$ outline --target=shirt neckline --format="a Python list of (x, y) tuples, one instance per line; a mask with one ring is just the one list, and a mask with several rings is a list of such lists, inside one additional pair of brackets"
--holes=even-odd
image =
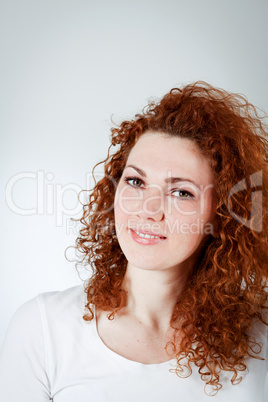
[(159, 363), (151, 363), (147, 364), (131, 360), (115, 352), (108, 347), (103, 341), (98, 333), (95, 306), (91, 304), (91, 307), (94, 313), (94, 318), (88, 323), (91, 324), (87, 326), (89, 335), (91, 339), (94, 343), (94, 346), (99, 353), (106, 358), (121, 366), (129, 369), (150, 372), (152, 373), (162, 371), (167, 371), (172, 368), (176, 368), (177, 365), (175, 357), (167, 361)]

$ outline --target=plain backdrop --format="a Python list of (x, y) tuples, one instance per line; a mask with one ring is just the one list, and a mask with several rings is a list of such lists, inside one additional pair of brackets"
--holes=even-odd
[[(131, 118), (143, 108), (149, 100), (161, 97), (173, 87), (199, 80), (203, 80), (229, 91), (245, 94), (250, 102), (268, 112), (268, 58), (267, 54), (268, 28), (268, 2), (264, 0), (134, 0), (0, 0), (1, 58), (0, 74), (1, 196), (1, 210), (0, 345), (2, 344), (8, 323), (16, 309), (24, 302), (42, 292), (63, 289), (81, 283), (74, 264), (65, 259), (65, 249), (74, 244), (79, 228), (69, 219), (81, 217), (82, 207), (78, 200), (78, 192), (92, 185), (91, 170), (95, 164), (106, 157), (111, 127), (125, 119)], [(96, 172), (101, 176), (101, 168)]]

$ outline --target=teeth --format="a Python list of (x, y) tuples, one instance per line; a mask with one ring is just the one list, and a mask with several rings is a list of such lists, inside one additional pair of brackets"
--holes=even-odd
[(155, 236), (147, 234), (145, 234), (135, 231), (135, 233), (139, 236), (143, 238), (159, 238), (159, 236)]

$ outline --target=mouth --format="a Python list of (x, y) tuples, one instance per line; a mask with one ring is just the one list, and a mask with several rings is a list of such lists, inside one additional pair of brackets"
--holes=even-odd
[(155, 244), (166, 239), (166, 237), (161, 235), (150, 232), (144, 231), (139, 231), (132, 229), (130, 229), (130, 232), (133, 239), (134, 240), (140, 244), (149, 245)]
[(158, 238), (165, 239), (166, 237), (160, 234), (158, 234), (146, 231), (140, 231), (132, 229), (130, 230), (132, 230), (141, 237), (144, 238)]

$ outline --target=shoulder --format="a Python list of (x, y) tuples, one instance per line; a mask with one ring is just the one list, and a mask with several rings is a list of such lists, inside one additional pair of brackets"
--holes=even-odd
[(56, 291), (41, 293), (36, 296), (37, 301), (40, 307), (41, 308), (45, 308), (49, 313), (50, 309), (52, 314), (63, 313), (67, 311), (80, 309), (84, 302), (85, 298), (84, 285), (79, 285), (60, 291)]
[(79, 327), (76, 323), (80, 321), (82, 327), (82, 321), (85, 292), (83, 286), (76, 286), (65, 290), (41, 293), (20, 306), (11, 319), (0, 354), (0, 393), (8, 400), (18, 400), (18, 389), (22, 401), (29, 401), (35, 395), (34, 400), (49, 400), (51, 382), (58, 366), (68, 350), (72, 350)]
[(39, 307), (39, 309), (44, 328), (54, 329), (58, 329), (62, 332), (65, 328), (69, 327), (75, 328), (83, 321), (84, 309), (86, 297), (84, 290), (84, 285), (78, 285), (62, 291), (58, 291), (41, 293), (36, 297)]
[(27, 334), (36, 334), (37, 331), (43, 330), (49, 321), (56, 321), (69, 320), (72, 315), (74, 317), (83, 315), (83, 310), (85, 295), (83, 285), (78, 285), (62, 291), (54, 291), (41, 293), (27, 301), (18, 308), (14, 314), (10, 322), (8, 332), (15, 333), (18, 329)]

